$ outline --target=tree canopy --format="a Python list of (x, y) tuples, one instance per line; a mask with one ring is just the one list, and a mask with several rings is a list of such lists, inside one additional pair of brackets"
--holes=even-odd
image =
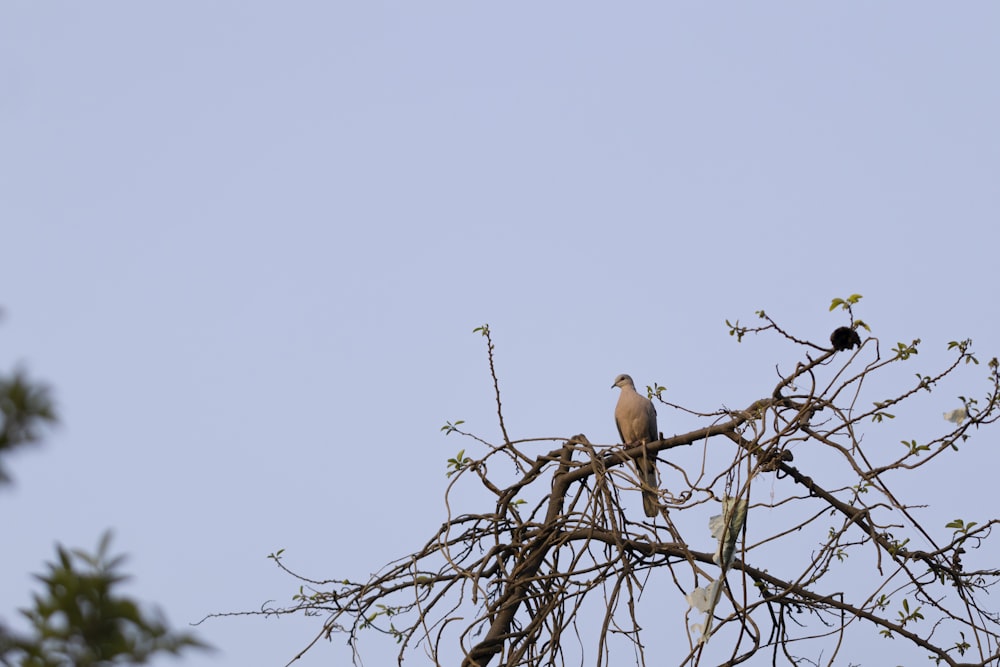
[[(962, 491), (960, 479), (941, 479), (936, 490), (905, 483), (965, 451), (1000, 414), (1000, 376), (996, 357), (981, 365), (969, 339), (948, 343), (949, 362), (931, 371), (915, 367), (921, 342), (885, 344), (854, 313), (861, 296), (833, 300), (829, 308), (845, 318), (826, 342), (799, 338), (761, 310), (755, 327), (726, 321), (735, 341), (762, 335), (778, 337), (798, 358), (745, 405), (702, 412), (667, 401), (665, 388), (655, 383), (646, 389), (660, 410), (681, 410), (703, 422), (698, 429), (634, 446), (593, 442), (585, 435), (512, 441), (507, 435), (491, 330), (486, 325), (475, 330), (485, 338), (502, 442), (491, 442), (465, 429), (463, 421), (448, 422), (441, 429), (470, 443), (447, 461), (444, 522), (426, 540), (364, 580), (308, 578), (287, 568), (282, 550), (270, 557), (299, 581), (290, 603), (249, 613), (319, 617), (316, 637), (292, 661), (324, 639), (344, 638), (358, 663), (364, 654), (360, 641), (368, 633), (388, 635), (398, 643), (399, 661), (414, 653), (418, 663), (477, 665), (738, 664), (756, 657), (772, 664), (833, 665), (846, 644), (864, 639), (882, 640), (945, 665), (988, 665), (1000, 660), (1000, 617), (988, 594), (1000, 576), (989, 545), (998, 518), (973, 516), (931, 526), (920, 511), (943, 493)], [(931, 393), (951, 406), (935, 432), (899, 439), (896, 418)], [(659, 516), (647, 520), (637, 508), (644, 485), (636, 463), (651, 456), (660, 459)], [(483, 507), (457, 509), (455, 491), (468, 486), (480, 488), (492, 499)], [(959, 368), (981, 368), (982, 386), (961, 387)], [(683, 447), (697, 452), (696, 465), (678, 466), (671, 459)]]

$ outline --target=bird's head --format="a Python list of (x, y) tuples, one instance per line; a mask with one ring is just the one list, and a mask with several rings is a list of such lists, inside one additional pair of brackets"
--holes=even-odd
[(634, 383), (631, 377), (627, 374), (619, 374), (615, 379), (612, 388), (618, 387), (623, 388), (627, 386), (634, 388)]

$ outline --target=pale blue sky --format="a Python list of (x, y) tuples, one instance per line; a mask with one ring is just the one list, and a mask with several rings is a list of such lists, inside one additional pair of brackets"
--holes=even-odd
[[(1000, 350), (994, 299), (1000, 194), (1000, 5), (990, 2), (791, 3), (409, 3), (115, 2), (59, 3), (11, 1), (0, 5), (0, 301), (0, 369), (20, 362), (55, 386), (64, 423), (43, 447), (12, 460), (17, 486), (0, 492), (6, 548), (0, 614), (9, 622), (55, 541), (90, 547), (108, 526), (130, 559), (135, 594), (158, 602), (177, 626), (214, 611), (256, 608), (266, 599), (287, 600), (297, 587), (264, 558), (285, 547), (291, 565), (315, 577), (359, 578), (423, 542), (443, 520), (444, 461), (466, 443), (438, 433), (443, 421), (459, 419), (488, 439), (498, 435), (483, 345), (472, 328), (491, 323), (512, 437), (563, 436), (585, 431), (594, 441), (614, 442), (612, 378), (620, 372), (668, 386), (670, 399), (697, 409), (743, 406), (770, 391), (775, 364), (795, 361), (787, 349), (762, 339), (735, 346), (722, 323), (764, 309), (798, 334), (822, 342), (843, 319), (826, 311), (831, 298), (861, 292), (861, 315), (886, 344), (922, 337), (921, 362), (941, 361), (946, 341), (971, 336), (987, 358)], [(198, 629), (220, 652), (185, 658), (187, 665), (284, 664), (313, 635), (314, 622), (215, 620)], [(348, 653), (337, 644), (320, 646), (300, 665), (342, 664)], [(677, 433), (702, 424), (661, 410), (661, 430)], [(926, 428), (938, 428), (943, 405), (929, 405)], [(370, 665), (382, 664), (386, 653), (372, 641)]]

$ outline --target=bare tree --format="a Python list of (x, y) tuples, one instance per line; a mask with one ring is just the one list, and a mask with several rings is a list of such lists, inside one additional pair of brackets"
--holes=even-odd
[[(905, 404), (953, 379), (958, 368), (978, 364), (968, 340), (950, 343), (951, 361), (932, 375), (912, 374), (895, 392), (871, 397), (880, 377), (915, 357), (920, 341), (886, 349), (852, 313), (859, 294), (831, 303), (851, 319), (821, 345), (795, 337), (761, 311), (757, 328), (726, 323), (738, 341), (750, 334), (776, 335), (799, 351), (800, 360), (749, 406), (695, 414), (706, 423), (696, 430), (635, 447), (591, 443), (584, 434), (551, 440), (556, 445), (540, 456), (527, 451), (541, 442), (507, 438), (489, 327), (477, 329), (486, 340), (503, 442), (493, 444), (460, 429), (462, 422), (445, 424), (444, 431), (471, 438), (474, 454), (464, 450), (450, 460), (446, 502), (458, 485), (482, 485), (496, 501), (479, 513), (450, 514), (427, 543), (362, 582), (309, 580), (289, 570), (303, 585), (289, 606), (252, 612), (271, 615), (302, 614), (323, 618), (317, 636), (292, 662), (324, 638), (345, 635), (358, 660), (358, 639), (366, 630), (390, 634), (399, 644), (399, 658), (422, 653), (435, 664), (499, 665), (625, 664), (681, 664), (738, 664), (754, 656), (773, 664), (832, 664), (852, 637), (881, 635), (906, 644), (941, 664), (996, 664), (1000, 657), (1000, 619), (985, 595), (1000, 577), (1000, 569), (967, 567), (962, 557), (987, 545), (998, 519), (922, 526), (915, 503), (931, 502), (934, 497), (900, 498), (897, 481), (958, 452), (976, 430), (997, 421), (1000, 410), (1000, 375), (995, 357), (988, 364), (983, 398), (959, 397), (962, 406), (945, 416), (940, 433), (888, 447), (875, 434), (865, 443), (865, 433), (883, 428)], [(683, 446), (702, 449), (701, 469), (685, 470), (660, 457), (671, 484), (659, 492), (661, 514), (650, 521), (623, 506), (644, 491), (636, 462)], [(687, 615), (671, 633), (668, 654), (646, 647), (665, 644), (645, 628), (668, 625), (648, 598), (651, 590), (686, 601)], [(663, 388), (653, 384), (647, 392), (664, 406), (687, 410), (663, 400)], [(281, 551), (271, 557), (284, 569)]]

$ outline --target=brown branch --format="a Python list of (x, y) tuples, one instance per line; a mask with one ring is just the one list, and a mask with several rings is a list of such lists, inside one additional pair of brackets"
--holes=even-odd
[(495, 608), (495, 616), (484, 638), (467, 653), (462, 663), (463, 667), (485, 667), (503, 648), (503, 643), (510, 635), (510, 629), (516, 614), (525, 599), (529, 581), (536, 576), (557, 531), (558, 519), (562, 513), (563, 501), (570, 482), (566, 473), (573, 450), (572, 446), (568, 444), (564, 448), (558, 471), (554, 474), (551, 493), (543, 531), (533, 541), (535, 546), (529, 547), (522, 562), (515, 567), (509, 580), (514, 583), (504, 592)]

